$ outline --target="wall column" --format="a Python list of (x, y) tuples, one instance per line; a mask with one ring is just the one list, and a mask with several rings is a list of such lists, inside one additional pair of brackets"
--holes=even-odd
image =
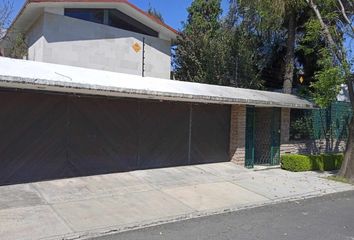
[(231, 120), (230, 129), (230, 160), (238, 165), (243, 166), (245, 166), (245, 142), (246, 120), (246, 106), (244, 105), (232, 105), (231, 110), (231, 117), (230, 122)]
[(281, 111), (281, 144), (288, 143), (290, 138), (290, 108), (282, 108)]

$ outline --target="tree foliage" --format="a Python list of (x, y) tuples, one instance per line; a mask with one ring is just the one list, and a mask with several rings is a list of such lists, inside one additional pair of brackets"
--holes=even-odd
[(220, 0), (212, 0), (208, 1), (202, 0), (194, 0), (188, 10), (188, 16), (187, 20), (184, 24), (182, 32), (177, 43), (175, 62), (176, 66), (176, 77), (180, 80), (222, 85), (228, 85), (240, 87), (260, 88), (261, 84), (258, 78), (256, 69), (253, 64), (254, 58), (254, 51), (250, 50), (252, 43), (252, 39), (246, 39), (250, 36), (244, 33), (246, 32), (241, 30), (240, 25), (235, 25), (236, 21), (230, 19), (235, 17), (231, 11), (226, 19), (221, 19), (222, 10), (220, 4)]
[(10, 47), (9, 51), (8, 56), (12, 58), (22, 59), (27, 56), (28, 52), (28, 48), (24, 34), (20, 33), (15, 34), (10, 40)]
[(161, 13), (162, 12), (160, 12), (155, 8), (154, 8), (150, 5), (147, 11), (148, 14), (155, 17), (162, 22), (164, 22), (164, 19)]
[(202, 1), (204, 0), (195, 0), (188, 9), (188, 19), (184, 24), (184, 28), (178, 39), (176, 53), (176, 76), (179, 80), (225, 85), (223, 74), (224, 70), (223, 59), (225, 55), (224, 44), (219, 44), (226, 36), (221, 33), (219, 20), (222, 12), (220, 5), (220, 0)]
[(321, 69), (315, 73), (315, 80), (311, 85), (315, 90), (313, 95), (316, 102), (319, 106), (324, 107), (328, 107), (334, 100), (335, 102), (336, 97), (339, 93), (341, 88), (341, 84), (345, 84), (345, 75), (340, 66), (333, 64), (333, 58), (327, 49), (323, 48), (321, 51), (320, 59), (318, 60), (319, 66), (320, 64)]
[[(241, 7), (245, 9), (253, 9), (253, 14), (255, 14), (254, 28), (259, 32), (260, 32), (263, 39), (272, 44), (265, 44), (264, 47), (272, 48), (271, 53), (277, 57), (268, 63), (268, 68), (264, 72), (268, 71), (268, 75), (278, 76), (279, 81), (283, 86), (283, 92), (291, 94), (295, 70), (295, 53), (297, 38), (297, 26), (299, 23), (299, 18), (303, 16), (304, 2), (301, 0), (277, 0), (273, 1), (267, 0), (240, 0)], [(271, 60), (273, 56), (271, 54), (267, 54)], [(273, 40), (278, 40), (272, 47)], [(277, 72), (274, 75), (274, 70)], [(280, 56), (281, 61), (278, 60)]]
[[(347, 59), (346, 50), (344, 47), (345, 37), (347, 27), (342, 21), (341, 13), (338, 9), (338, 4), (337, 0), (323, 0), (319, 6), (321, 9), (321, 16), (328, 29), (329, 33), (336, 45), (331, 48), (323, 31), (323, 27), (318, 20), (317, 16), (313, 13), (311, 17), (305, 24), (306, 31), (301, 44), (301, 49), (306, 56), (315, 55), (316, 63), (316, 67), (311, 85), (314, 99), (319, 106), (323, 107), (327, 107), (335, 100), (340, 90), (341, 85), (345, 83), (347, 74), (350, 75), (349, 64), (350, 60)], [(338, 54), (344, 57), (344, 62), (338, 58)]]

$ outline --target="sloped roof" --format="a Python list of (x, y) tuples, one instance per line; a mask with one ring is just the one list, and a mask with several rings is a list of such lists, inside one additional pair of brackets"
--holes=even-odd
[(61, 65), (0, 57), (0, 87), (10, 88), (33, 89), (40, 91), (49, 91), (84, 94), (108, 96), (149, 99), (205, 103), (228, 104), (239, 104), (270, 107), (281, 107), (310, 109), (315, 107), (311, 102), (293, 95), (271, 92), (237, 88), (171, 80), (147, 77), (90, 69)]
[(26, 31), (36, 20), (45, 7), (69, 7), (92, 8), (98, 7), (107, 8), (116, 8), (128, 15), (145, 24), (156, 31), (162, 34), (170, 39), (175, 40), (177, 36), (178, 32), (173, 28), (161, 21), (157, 18), (149, 14), (128, 1), (129, 0), (27, 0), (10, 27), (10, 29), (15, 29), (18, 31)]

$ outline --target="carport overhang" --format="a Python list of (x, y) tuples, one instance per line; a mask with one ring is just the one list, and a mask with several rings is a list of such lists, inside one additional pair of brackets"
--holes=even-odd
[(92, 95), (131, 98), (148, 99), (184, 102), (226, 104), (250, 105), (260, 107), (272, 107), (306, 109), (312, 109), (316, 107), (312, 102), (294, 95), (272, 92), (212, 85), (146, 77), (84, 68), (14, 59), (0, 57), (0, 87), (7, 88), (29, 89), (33, 90)]

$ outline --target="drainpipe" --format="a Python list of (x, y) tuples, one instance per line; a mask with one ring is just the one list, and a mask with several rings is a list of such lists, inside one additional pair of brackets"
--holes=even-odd
[(142, 77), (145, 77), (145, 37), (143, 37), (143, 42), (142, 57)]

